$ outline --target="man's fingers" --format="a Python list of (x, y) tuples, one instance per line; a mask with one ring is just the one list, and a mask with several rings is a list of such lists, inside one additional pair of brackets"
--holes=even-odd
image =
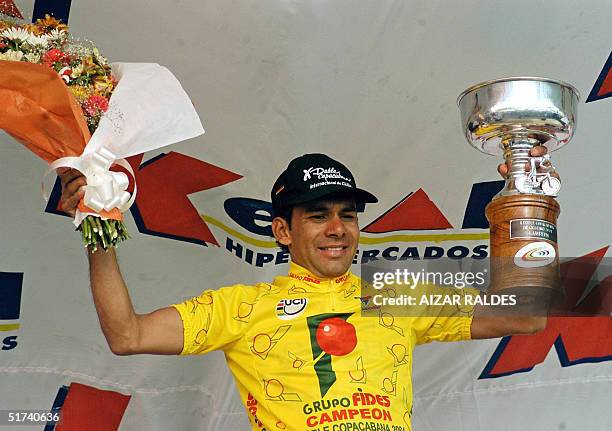
[(83, 176), (76, 178), (69, 182), (68, 184), (64, 186), (63, 191), (63, 195), (67, 196), (68, 197), (77, 192), (79, 189), (87, 184), (86, 180), (84, 176)]
[(62, 188), (61, 205), (63, 210), (73, 217), (79, 202), (83, 197), (85, 193), (85, 187), (87, 183), (85, 176), (79, 170), (62, 167), (55, 170), (60, 178)]
[(62, 193), (62, 207), (65, 211), (69, 213), (73, 211), (77, 206), (80, 199), (84, 197), (85, 191), (86, 179), (82, 176), (73, 180), (63, 188)]
[(85, 176), (79, 171), (72, 168), (61, 167), (56, 169), (56, 172), (60, 179), (62, 188), (61, 205), (62, 209), (69, 215), (74, 217), (79, 201), (84, 197), (85, 191), (85, 187), (87, 183)]
[(73, 215), (77, 207), (79, 202), (83, 197), (85, 193), (84, 186), (73, 193), (62, 197), (62, 201), (61, 202), (63, 210), (72, 215)]
[(532, 157), (539, 157), (543, 156), (547, 154), (548, 150), (545, 146), (541, 145), (539, 145), (534, 147), (530, 150), (529, 155)]
[(62, 187), (65, 187), (73, 181), (79, 178), (85, 178), (85, 176), (80, 172), (75, 169), (70, 169), (70, 170), (63, 174), (59, 176)]
[(79, 171), (75, 169), (69, 169), (65, 170), (60, 173), (59, 170), (64, 168), (58, 168), (57, 172), (60, 178), (60, 180), (62, 187), (64, 187), (69, 183), (76, 178), (83, 176), (83, 174)]
[[(548, 153), (548, 149), (544, 146), (540, 145), (532, 148), (529, 153), (529, 157), (540, 157), (545, 155)], [(498, 173), (505, 178), (508, 173), (510, 168), (509, 165), (510, 164), (502, 163), (497, 166)], [(526, 162), (524, 166), (525, 172), (529, 172), (531, 168), (530, 162)], [(555, 172), (551, 172), (550, 175), (559, 179), (560, 179), (559, 175)], [(543, 169), (538, 168), (538, 173), (542, 173)]]
[(67, 176), (68, 175), (73, 172), (79, 172), (74, 169), (65, 167), (60, 167), (56, 169), (56, 174), (62, 178)]

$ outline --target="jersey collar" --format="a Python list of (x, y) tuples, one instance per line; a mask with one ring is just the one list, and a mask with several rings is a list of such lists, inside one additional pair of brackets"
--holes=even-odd
[(353, 283), (357, 282), (357, 277), (349, 270), (344, 274), (340, 276), (332, 278), (323, 278), (315, 275), (305, 268), (291, 261), (287, 277), (276, 277), (274, 284), (277, 285), (294, 282), (300, 282), (315, 288), (331, 288), (335, 290), (341, 290), (346, 283)]

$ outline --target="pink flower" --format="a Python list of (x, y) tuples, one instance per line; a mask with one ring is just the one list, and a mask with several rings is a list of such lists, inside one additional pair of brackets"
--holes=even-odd
[(83, 109), (88, 115), (93, 117), (107, 111), (108, 109), (108, 100), (102, 96), (98, 95), (91, 95), (83, 104)]

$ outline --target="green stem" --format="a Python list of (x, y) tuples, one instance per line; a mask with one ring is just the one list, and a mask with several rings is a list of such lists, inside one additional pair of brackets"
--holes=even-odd
[(116, 247), (118, 243), (129, 239), (130, 237), (122, 221), (114, 220), (113, 219), (103, 220), (99, 217), (95, 216), (87, 216), (76, 230), (80, 230), (84, 246), (89, 247), (92, 252), (95, 252), (100, 245), (105, 251), (110, 247)]

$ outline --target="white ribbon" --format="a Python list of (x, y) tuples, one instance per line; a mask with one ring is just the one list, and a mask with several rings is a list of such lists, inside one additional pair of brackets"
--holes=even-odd
[[(85, 175), (87, 182), (85, 190), (84, 202), (86, 206), (97, 212), (103, 209), (107, 211), (117, 208), (123, 213), (134, 203), (137, 191), (136, 183), (131, 197), (127, 189), (129, 182), (127, 175), (122, 172), (110, 172), (110, 167), (115, 164), (124, 167), (135, 180), (134, 172), (128, 162), (124, 159), (117, 160), (115, 155), (109, 150), (103, 147), (91, 154), (78, 157), (64, 157), (53, 162), (44, 176), (42, 184), (43, 196), (48, 202), (48, 195), (45, 189), (45, 178), (59, 167), (66, 167), (76, 169)], [(75, 225), (79, 225), (83, 217), (79, 213), (75, 218)]]

